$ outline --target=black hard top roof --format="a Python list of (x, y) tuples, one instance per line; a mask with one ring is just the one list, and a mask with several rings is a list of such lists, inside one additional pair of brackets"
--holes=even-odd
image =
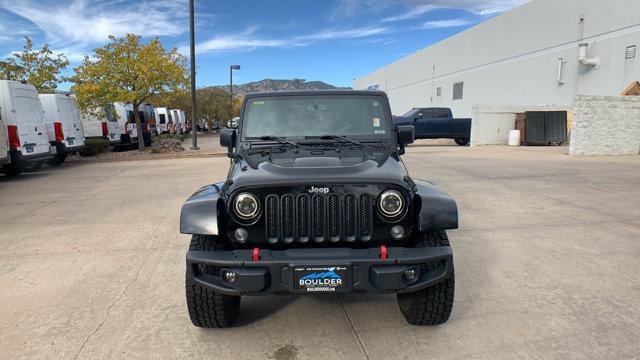
[(385, 96), (386, 98), (386, 93), (382, 91), (370, 90), (361, 90), (339, 89), (332, 89), (330, 90), (309, 90), (287, 91), (262, 92), (248, 93), (245, 98), (268, 97), (295, 96), (303, 96), (326, 95), (358, 95), (381, 96)]

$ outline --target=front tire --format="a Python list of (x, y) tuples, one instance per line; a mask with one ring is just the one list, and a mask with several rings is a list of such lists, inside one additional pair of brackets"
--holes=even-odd
[[(193, 324), (198, 327), (209, 328), (225, 328), (231, 326), (239, 313), (240, 300), (240, 296), (231, 296), (218, 293), (195, 282), (187, 270), (185, 285), (187, 306), (190, 318)], [(224, 250), (225, 246), (217, 237), (208, 235), (193, 235), (189, 248), (189, 250), (196, 251), (207, 251)], [(201, 272), (213, 271), (206, 266), (200, 268)]]
[[(409, 324), (416, 325), (437, 325), (445, 323), (449, 319), (453, 306), (454, 301), (455, 275), (452, 266), (451, 274), (441, 282), (423, 290), (412, 293), (405, 293), (397, 294), (397, 298), (400, 309), (406, 320)], [(449, 246), (449, 241), (445, 231), (422, 232), (417, 240), (415, 247), (432, 247)]]
[(470, 141), (470, 139), (466, 138), (458, 138), (454, 139), (457, 145), (464, 146), (468, 145)]

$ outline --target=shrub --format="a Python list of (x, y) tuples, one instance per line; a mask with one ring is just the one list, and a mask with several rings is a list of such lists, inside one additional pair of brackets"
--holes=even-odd
[(161, 134), (153, 139), (153, 146), (149, 148), (149, 151), (154, 154), (161, 153), (172, 153), (184, 151), (184, 149), (182, 146), (182, 142), (184, 138), (182, 135), (174, 134)]
[(155, 142), (162, 142), (168, 140), (175, 140), (180, 142), (184, 141), (185, 137), (183, 135), (179, 134), (159, 134), (152, 140)]
[(100, 153), (109, 152), (109, 140), (101, 138), (89, 138), (85, 140), (85, 146), (79, 150), (79, 155), (85, 157), (89, 157), (98, 155)]

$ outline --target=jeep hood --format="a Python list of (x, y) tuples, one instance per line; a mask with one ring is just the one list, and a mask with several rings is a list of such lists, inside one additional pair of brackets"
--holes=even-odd
[(225, 185), (226, 191), (231, 192), (239, 188), (261, 186), (267, 186), (309, 184), (319, 185), (326, 184), (355, 184), (392, 183), (409, 189), (409, 185), (405, 180), (407, 173), (403, 163), (395, 156), (386, 157), (385, 161), (378, 162), (372, 159), (337, 157), (312, 157), (299, 157), (286, 162), (262, 162), (255, 168), (250, 166), (243, 160), (239, 161), (233, 166), (229, 179)]

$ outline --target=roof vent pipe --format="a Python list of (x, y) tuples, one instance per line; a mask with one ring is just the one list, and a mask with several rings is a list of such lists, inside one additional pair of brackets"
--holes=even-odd
[(583, 66), (591, 68), (593, 68), (599, 65), (600, 65), (600, 58), (591, 58), (587, 57), (587, 52), (589, 44), (587, 43), (580, 43), (579, 46), (579, 63)]

